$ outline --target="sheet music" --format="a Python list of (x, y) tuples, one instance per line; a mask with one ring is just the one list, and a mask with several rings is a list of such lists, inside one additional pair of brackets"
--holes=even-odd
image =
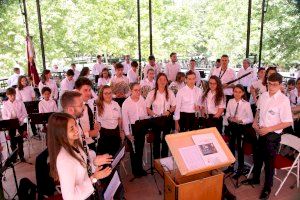
[(111, 180), (104, 194), (104, 199), (107, 200), (113, 200), (113, 197), (119, 186), (121, 184), (119, 176), (116, 170), (114, 174), (114, 175)]
[(168, 157), (160, 159), (161, 166), (164, 168), (164, 171), (170, 171), (174, 170), (174, 161), (172, 156)]
[(199, 147), (197, 145), (193, 145), (193, 146), (184, 147), (179, 149), (180, 154), (183, 159), (185, 164), (188, 169), (189, 170), (193, 170), (198, 169), (205, 166), (205, 164), (201, 156), (201, 152)]
[(111, 165), (112, 167), (113, 170), (119, 162), (123, 157), (125, 153), (125, 145), (118, 154), (113, 161)]

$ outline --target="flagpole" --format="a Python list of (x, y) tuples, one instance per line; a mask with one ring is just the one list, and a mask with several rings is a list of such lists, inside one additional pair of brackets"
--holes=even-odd
[(28, 24), (27, 11), (26, 4), (25, 0), (21, 1), (23, 2), (23, 10), (21, 10), (23, 15), (24, 15), (25, 22), (26, 34), (28, 37), (29, 35), (29, 28)]
[(38, 0), (36, 0), (37, 11), (38, 19), (39, 27), (40, 41), (42, 56), (43, 69), (45, 70), (46, 68), (45, 54), (44, 45), (43, 35), (42, 22), (41, 16), (40, 5), (40, 1)]

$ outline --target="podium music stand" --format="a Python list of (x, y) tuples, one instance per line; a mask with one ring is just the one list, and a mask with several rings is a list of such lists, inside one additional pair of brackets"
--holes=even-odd
[(27, 114), (38, 113), (39, 113), (38, 105), (40, 101), (27, 101), (29, 102), (24, 102), (25, 107), (27, 112)]
[[(166, 172), (164, 173), (165, 189), (165, 200), (178, 199), (187, 199), (191, 200), (206, 199), (221, 199), (222, 194), (223, 180), (224, 175), (219, 169), (230, 165), (235, 162), (235, 159), (231, 152), (216, 128), (206, 128), (208, 129), (203, 129), (175, 134), (169, 135), (166, 136), (166, 140), (179, 171), (175, 171), (175, 174)], [(200, 164), (193, 163), (194, 159), (200, 159)], [(188, 164), (187, 160), (192, 158), (192, 165)]]
[[(0, 122), (0, 132), (4, 132), (5, 136), (5, 139), (6, 137), (7, 138), (7, 134), (10, 129), (18, 129), (19, 125), (19, 122), (17, 118), (16, 119), (2, 120)], [(10, 153), (9, 147), (8, 144), (7, 139), (6, 140), (6, 145), (8, 153)]]

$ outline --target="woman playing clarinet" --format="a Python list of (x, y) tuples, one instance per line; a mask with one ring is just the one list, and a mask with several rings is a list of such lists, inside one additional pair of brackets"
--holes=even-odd
[[(167, 76), (163, 73), (159, 73), (155, 85), (155, 89), (149, 92), (146, 99), (148, 115), (152, 116), (156, 116), (152, 125), (152, 128), (155, 134), (154, 139), (153, 149), (153, 153), (154, 159), (162, 157), (168, 157), (168, 147), (165, 140), (165, 135), (170, 133), (171, 129), (172, 120), (171, 116), (175, 109), (176, 102), (174, 93), (168, 88), (168, 81)], [(160, 143), (162, 140), (162, 148), (160, 153)], [(161, 137), (161, 132), (163, 133), (162, 138)]]

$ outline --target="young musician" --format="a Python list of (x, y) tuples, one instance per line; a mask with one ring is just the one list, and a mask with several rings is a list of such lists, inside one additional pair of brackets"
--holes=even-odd
[(111, 74), (108, 69), (109, 68), (104, 68), (102, 71), (98, 80), (98, 85), (99, 91), (103, 86), (107, 85), (110, 85), (111, 79)]
[[(154, 135), (153, 153), (154, 159), (166, 157), (168, 156), (168, 147), (165, 140), (165, 136), (170, 133), (171, 129), (172, 119), (171, 117), (173, 112), (175, 111), (176, 101), (174, 93), (168, 88), (168, 83), (167, 76), (163, 73), (159, 73), (156, 80), (155, 89), (149, 92), (146, 99), (147, 107), (147, 111), (150, 116), (161, 116), (155, 120), (154, 118), (153, 129), (155, 136)], [(162, 140), (162, 148), (160, 154), (160, 144)], [(161, 132), (163, 132), (162, 139), (161, 136)]]
[(83, 77), (90, 78), (90, 71), (89, 67), (83, 67), (79, 75), (79, 77)]
[[(25, 162), (23, 147), (23, 135), (27, 135), (27, 126), (25, 122), (24, 124), (24, 120), (27, 116), (27, 113), (23, 102), (19, 100), (16, 100), (16, 92), (14, 88), (8, 88), (6, 91), (6, 95), (9, 99), (3, 103), (2, 114), (2, 118), (5, 120), (13, 119), (17, 118), (19, 122), (19, 126), (17, 130), (18, 130), (19, 135), (16, 135), (16, 129), (10, 129), (9, 132), (11, 147), (12, 151), (14, 151), (17, 147), (18, 145), (18, 154), (21, 161), (21, 162)], [(15, 163), (17, 159), (16, 155), (13, 159)]]
[(166, 64), (165, 69), (165, 73), (167, 76), (169, 81), (172, 82), (170, 81), (175, 81), (175, 80), (177, 73), (181, 71), (181, 67), (177, 62), (177, 54), (174, 52), (173, 51), (170, 55), (170, 62)]
[(217, 76), (220, 79), (223, 86), (224, 92), (225, 97), (226, 95), (226, 104), (233, 96), (233, 88), (235, 83), (233, 83), (229, 85), (227, 84), (228, 82), (233, 80), (236, 78), (235, 73), (235, 71), (231, 68), (228, 67), (229, 59), (228, 55), (222, 55), (221, 60), (221, 67), (217, 68), (215, 68), (212, 74), (213, 75)]
[(38, 87), (41, 94), (42, 92), (42, 88), (47, 86), (48, 87), (50, 88), (52, 92), (51, 94), (51, 98), (54, 98), (52, 99), (57, 100), (58, 98), (58, 89), (56, 83), (56, 82), (51, 79), (49, 78), (51, 78), (51, 74), (50, 70), (46, 69), (45, 69), (42, 74), (41, 77), (41, 82), (40, 80)]
[(196, 86), (199, 86), (201, 82), (201, 78), (200, 73), (198, 70), (196, 70), (197, 63), (195, 59), (191, 59), (189, 64), (190, 70), (194, 72), (196, 75)]
[(74, 89), (75, 82), (73, 78), (74, 78), (74, 71), (71, 69), (69, 69), (66, 74), (66, 78), (63, 79), (60, 84), (60, 96), (66, 91), (70, 91)]
[(13, 88), (17, 87), (18, 83), (18, 81), (20, 74), (20, 70), (19, 68), (15, 68), (13, 69), (14, 73), (12, 76), (11, 75), (7, 81), (8, 87), (15, 87)]
[(85, 106), (84, 110), (83, 115), (79, 120), (86, 138), (89, 138), (90, 148), (95, 151), (95, 144), (93, 140), (90, 139), (99, 135), (100, 128), (100, 124), (96, 121), (97, 109), (94, 98), (93, 100), (92, 98), (92, 94), (91, 90), (92, 86), (92, 82), (87, 78), (83, 77), (81, 77), (76, 80), (75, 84), (75, 88), (82, 96)]
[(122, 112), (123, 126), (125, 134), (129, 141), (131, 141), (132, 147), (130, 153), (132, 172), (135, 177), (147, 176), (147, 172), (143, 169), (142, 162), (143, 152), (145, 140), (145, 135), (147, 130), (147, 126), (141, 125), (141, 120), (147, 118), (147, 114), (146, 103), (144, 99), (141, 95), (141, 86), (137, 83), (133, 83), (130, 87), (131, 91), (131, 95), (125, 100), (122, 106)]
[(299, 117), (300, 109), (300, 78), (297, 78), (296, 83), (296, 87), (295, 89), (291, 91), (290, 100), (291, 105), (293, 114), (296, 116), (298, 115), (298, 117), (295, 117), (294, 120), (294, 131), (299, 138), (300, 136), (300, 121)]
[(179, 90), (176, 96), (176, 107), (174, 115), (175, 124), (175, 128), (177, 132), (182, 132), (189, 131), (197, 129), (196, 118), (196, 113), (199, 112), (199, 103), (202, 95), (202, 91), (197, 87), (195, 86), (196, 80), (196, 76), (194, 72), (189, 70), (186, 74), (186, 86)]
[(296, 81), (293, 79), (289, 79), (287, 83), (287, 87), (285, 93), (287, 97), (290, 97), (293, 91), (295, 90), (296, 86)]
[(124, 58), (124, 62), (122, 62), (122, 64), (124, 67), (124, 75), (126, 76), (131, 67), (131, 64), (130, 55), (125, 55)]
[(50, 173), (54, 180), (60, 182), (63, 199), (68, 200), (76, 199), (81, 200), (89, 199), (89, 197), (93, 195), (94, 191), (93, 184), (97, 182), (98, 180), (109, 176), (111, 172), (111, 168), (107, 167), (103, 170), (102, 167), (103, 163), (97, 163), (97, 167), (93, 166), (94, 162), (90, 162), (90, 156), (92, 155), (86, 153), (79, 139), (79, 134), (75, 119), (70, 115), (66, 113), (55, 113), (50, 116), (49, 121), (47, 138), (50, 166)]
[(71, 69), (72, 69), (74, 73), (74, 77), (73, 78), (75, 82), (78, 78), (80, 74), (80, 70), (79, 72), (76, 68), (76, 64), (74, 63), (71, 64)]
[(98, 110), (97, 117), (98, 122), (101, 124), (101, 128), (100, 133), (101, 136), (98, 142), (97, 154), (103, 154), (107, 153), (111, 155), (115, 155), (118, 151), (120, 147), (121, 141), (121, 137), (124, 141), (124, 134), (121, 116), (121, 109), (118, 103), (112, 100), (112, 91), (110, 86), (105, 85), (100, 92), (98, 100), (96, 102)]
[(268, 199), (269, 195), (270, 195), (273, 184), (274, 166), (275, 158), (279, 148), (281, 138), (280, 133), (281, 135), (283, 129), (291, 125), (293, 121), (289, 99), (280, 91), (281, 87), (282, 80), (282, 76), (278, 73), (274, 73), (268, 77), (267, 83), (268, 91), (262, 94), (259, 99), (257, 103), (257, 110), (253, 126), (254, 130), (259, 134), (258, 143), (258, 151), (256, 160), (254, 160), (254, 164), (253, 175), (252, 179), (248, 179), (243, 183), (254, 185), (260, 183), (260, 177), (261, 169), (264, 162), (265, 168), (265, 181), (263, 189), (259, 199)]
[(99, 75), (106, 66), (102, 63), (102, 57), (101, 55), (97, 55), (97, 63), (93, 66), (92, 73), (95, 77), (95, 81), (97, 84), (99, 76)]
[(138, 70), (137, 72), (138, 67), (138, 63), (136, 61), (132, 61), (134, 62), (131, 62), (131, 69), (128, 70), (127, 75), (128, 80), (129, 78), (129, 83), (137, 82), (139, 81)]
[(48, 87), (44, 87), (42, 90), (42, 94), (43, 98), (39, 103), (38, 105), (39, 109), (39, 113), (45, 113), (54, 112), (58, 112), (58, 110), (56, 102), (52, 99), (50, 98), (51, 94), (51, 89)]
[(128, 96), (129, 95), (128, 91), (126, 91), (129, 86), (129, 79), (125, 76), (123, 75), (124, 71), (124, 67), (121, 63), (117, 63), (115, 67), (115, 74), (113, 78), (111, 80), (111, 84), (113, 91), (113, 92), (117, 99), (118, 98), (124, 98)]
[(259, 96), (263, 93), (267, 91), (266, 88), (267, 87), (263, 84), (265, 77), (265, 72), (266, 74), (265, 68), (259, 68), (257, 73), (258, 75), (258, 80), (255, 81), (251, 84), (250, 89), (251, 96), (255, 104), (256, 104), (257, 101)]
[(19, 100), (23, 102), (34, 101), (35, 99), (35, 93), (33, 87), (28, 85), (28, 82), (26, 76), (19, 76), (18, 83), (16, 90), (16, 99)]
[(244, 77), (237, 82), (238, 83), (242, 85), (243, 85), (245, 93), (247, 97), (247, 101), (249, 101), (250, 97), (250, 93), (248, 93), (247, 89), (251, 84), (255, 79), (256, 81), (256, 74), (251, 66), (251, 61), (247, 58), (243, 60), (243, 67), (241, 67), (237, 74), (237, 76), (238, 78), (248, 73), (252, 73)]
[(157, 64), (154, 56), (152, 55), (151, 54), (148, 58), (148, 64), (145, 65), (147, 66), (145, 66), (143, 71), (144, 77), (144, 79), (147, 78), (148, 71), (149, 69), (153, 69), (154, 71), (154, 79), (156, 79), (158, 74), (161, 72), (161, 67)]
[(186, 78), (184, 73), (182, 72), (178, 72), (176, 76), (176, 77), (175, 81), (171, 82), (170, 86), (169, 84), (169, 89), (171, 89), (174, 93), (176, 95), (178, 91), (184, 87), (185, 87), (186, 84), (185, 83)]
[[(243, 85), (239, 84), (234, 87), (233, 92), (234, 98), (229, 100), (227, 105), (225, 119), (229, 122), (230, 137), (229, 146), (231, 151), (235, 156), (235, 150), (237, 145), (238, 155), (238, 169), (236, 175), (240, 176), (243, 170), (244, 166), (244, 162), (243, 141), (243, 135), (244, 137), (247, 130), (247, 125), (253, 122), (253, 116), (250, 104), (246, 99), (247, 99)], [(233, 166), (230, 166), (227, 170), (227, 172), (233, 172)]]
[(154, 69), (150, 68), (149, 70), (148, 68), (147, 75), (143, 80), (142, 79), (140, 83), (141, 87), (142, 87), (146, 86), (151, 88), (151, 90), (154, 89), (155, 85), (155, 73)]
[(226, 103), (225, 97), (223, 92), (223, 88), (220, 79), (216, 76), (212, 75), (209, 80), (208, 85), (209, 83), (209, 88), (208, 88), (202, 97), (201, 101), (201, 105), (202, 115), (204, 116), (205, 120), (205, 127), (215, 127), (218, 129), (219, 133), (222, 133), (222, 126), (223, 120), (222, 115), (224, 111), (225, 107), (225, 101)]

